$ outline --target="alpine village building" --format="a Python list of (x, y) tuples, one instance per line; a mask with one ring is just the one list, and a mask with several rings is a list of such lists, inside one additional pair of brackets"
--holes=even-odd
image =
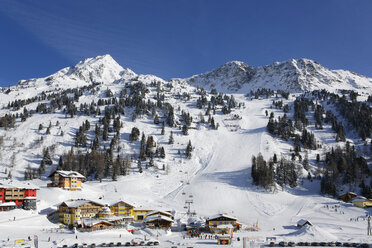
[(232, 232), (230, 231), (235, 231), (240, 229), (240, 225), (235, 217), (229, 216), (225, 214), (218, 214), (208, 218), (206, 221), (206, 224), (210, 232), (220, 234), (226, 234)]
[(79, 173), (75, 171), (69, 171), (57, 170), (52, 173), (48, 176), (50, 177), (52, 182), (48, 184), (47, 183), (47, 187), (58, 187), (63, 189), (72, 190), (81, 190), (82, 188), (82, 183), (85, 179), (85, 177)]
[(8, 211), (17, 208), (22, 208), (26, 210), (36, 210), (36, 193), (39, 188), (28, 185), (19, 184), (15, 185), (9, 184), (0, 184), (0, 211)]

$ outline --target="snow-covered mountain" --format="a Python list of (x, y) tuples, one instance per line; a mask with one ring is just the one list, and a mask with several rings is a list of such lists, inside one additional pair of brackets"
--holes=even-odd
[(220, 91), (232, 93), (243, 93), (260, 88), (266, 88), (291, 92), (298, 92), (315, 90), (320, 89), (325, 89), (332, 92), (338, 89), (354, 90), (368, 92), (372, 91), (372, 79), (346, 70), (331, 70), (324, 67), (312, 60), (306, 59), (294, 59), (284, 62), (276, 62), (270, 65), (257, 67), (252, 67), (243, 62), (237, 61), (229, 62), (214, 70), (187, 78), (183, 79), (172, 79), (175, 81), (183, 81), (196, 86), (208, 89), (214, 88)]
[[(17, 239), (15, 230), (24, 233), (34, 232), (44, 238), (45, 248), (50, 235), (60, 245), (75, 242), (69, 233), (51, 233), (49, 229), (58, 228), (59, 224), (53, 224), (43, 215), (63, 201), (70, 199), (85, 198), (106, 203), (121, 200), (126, 201), (136, 206), (157, 209), (176, 210), (176, 220), (185, 221), (186, 217), (184, 208), (185, 200), (193, 199), (192, 208), (203, 221), (205, 217), (218, 213), (225, 213), (236, 216), (245, 226), (252, 226), (258, 222), (261, 229), (259, 236), (277, 236), (281, 239), (289, 240), (299, 237), (301, 241), (334, 236), (341, 240), (366, 241), (364, 226), (348, 219), (364, 216), (372, 211), (356, 208), (320, 194), (320, 180), (307, 180), (309, 174), (313, 177), (321, 172), (316, 162), (317, 154), (322, 156), (333, 147), (344, 146), (346, 142), (338, 142), (331, 123), (323, 123), (322, 130), (315, 127), (314, 109), (310, 108), (305, 114), (310, 122), (306, 129), (315, 135), (319, 149), (315, 150), (302, 148), (299, 154), (310, 162), (306, 171), (297, 157), (298, 187), (276, 187), (273, 192), (255, 186), (252, 182), (251, 169), (251, 158), (261, 153), (266, 160), (274, 154), (289, 159), (293, 151), (293, 139), (285, 140), (268, 132), (267, 127), (270, 111), (277, 118), (286, 115), (293, 120), (295, 96), (314, 89), (326, 89), (332, 92), (342, 89), (352, 89), (364, 94), (356, 97), (363, 102), (372, 91), (372, 79), (347, 71), (326, 69), (317, 63), (308, 59), (293, 60), (255, 68), (241, 62), (230, 62), (213, 71), (183, 79), (164, 80), (154, 75), (140, 75), (122, 67), (109, 55), (87, 59), (44, 78), (23, 80), (15, 85), (0, 89), (0, 126), (8, 121), (9, 115), (14, 116), (14, 127), (0, 127), (0, 181), (6, 181), (11, 171), (12, 181), (24, 181), (25, 170), (38, 171), (45, 147), (49, 149), (53, 165), (47, 165), (40, 178), (27, 181), (38, 186), (38, 212), (15, 212), (22, 217), (10, 222), (8, 213), (0, 213), (0, 232), (12, 237)], [(87, 175), (89, 180), (83, 185), (83, 190), (74, 192), (45, 187), (49, 180), (48, 173), (55, 169), (61, 156), (72, 150), (83, 155), (91, 151), (95, 137), (99, 140), (99, 152), (107, 151), (115, 137), (113, 158), (130, 156), (130, 166), (128, 174), (120, 174), (115, 182), (110, 174), (111, 167), (101, 182), (92, 175)], [(131, 140), (130, 135), (135, 127), (146, 137), (152, 136), (157, 147), (164, 147), (166, 157), (154, 156), (151, 167), (149, 157), (142, 161), (141, 173), (138, 164), (141, 147), (141, 134), (138, 140)], [(333, 111), (338, 118), (334, 123), (344, 123), (347, 141), (359, 148), (361, 153), (368, 150), (351, 125), (337, 113), (333, 105), (323, 99), (320, 103), (327, 110)], [(273, 94), (267, 97), (247, 97), (246, 93), (259, 88), (277, 89), (298, 93), (283, 97), (279, 94)], [(301, 218), (309, 219), (316, 227), (308, 230), (294, 231), (292, 227)], [(112, 231), (98, 236), (94, 242), (117, 240), (121, 231)], [(184, 242), (178, 233), (163, 235), (160, 239), (174, 245)], [(86, 145), (75, 145), (77, 133), (85, 133)], [(186, 159), (185, 150), (190, 141), (193, 148), (191, 157)], [(281, 107), (273, 106), (273, 101), (282, 101), (283, 106), (288, 105), (286, 111)], [(91, 242), (91, 234), (79, 234), (85, 241)], [(104, 123), (108, 123), (107, 137), (103, 139)], [(205, 247), (205, 243), (178, 246)], [(220, 94), (211, 93), (209, 89), (216, 89)], [(352, 185), (350, 189), (357, 191), (358, 185)], [(82, 127), (89, 120), (90, 127)], [(141, 235), (153, 235), (144, 231)], [(252, 235), (245, 233), (240, 237)]]

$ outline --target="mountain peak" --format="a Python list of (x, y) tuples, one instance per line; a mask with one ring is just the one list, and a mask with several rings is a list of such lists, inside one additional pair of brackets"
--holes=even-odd
[(372, 89), (372, 79), (364, 77), (348, 71), (335, 70), (331, 70), (324, 67), (314, 60), (303, 58), (299, 59), (292, 59), (282, 62), (276, 62), (267, 66), (252, 67), (241, 61), (232, 61), (228, 62), (216, 69), (208, 72), (192, 76), (183, 80), (190, 84), (208, 89), (215, 88), (222, 92), (230, 93), (239, 92), (243, 93), (260, 88), (268, 88), (276, 90), (278, 89), (290, 92), (298, 92), (306, 90), (325, 89), (332, 91), (339, 89), (355, 90), (362, 89)]

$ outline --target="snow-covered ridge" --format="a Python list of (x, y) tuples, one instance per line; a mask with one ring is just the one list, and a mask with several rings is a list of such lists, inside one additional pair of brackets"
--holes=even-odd
[(123, 68), (109, 55), (105, 55), (101, 56), (98, 56), (94, 58), (89, 58), (79, 62), (77, 65), (64, 68), (49, 76), (42, 78), (22, 80), (13, 86), (9, 87), (10, 93), (4, 98), (15, 99), (22, 99), (35, 96), (44, 91), (48, 92), (91, 85), (93, 83), (112, 83), (116, 81), (130, 79), (137, 76), (132, 70)]
[[(250, 66), (243, 62), (239, 61), (231, 61), (214, 70), (182, 79), (178, 78), (171, 79), (170, 82), (183, 84), (187, 83), (193, 86), (201, 87), (207, 89), (215, 89), (220, 92), (231, 93), (244, 93), (261, 88), (267, 88), (292, 92), (299, 92), (323, 89), (333, 92), (340, 89), (351, 90), (368, 93), (372, 91), (372, 79), (346, 70), (329, 70), (313, 60), (301, 58), (302, 59), (293, 59), (282, 62), (275, 62), (270, 65), (255, 67)], [(8, 88), (14, 90), (28, 88), (28, 92), (22, 91), (13, 94), (12, 98), (32, 97), (43, 91), (53, 91), (61, 89), (80, 87), (96, 83), (101, 83), (105, 84), (115, 82), (123, 82), (138, 77), (156, 77), (152, 75), (138, 75), (129, 69), (125, 69), (116, 62), (109, 54), (86, 59), (71, 67), (66, 67), (51, 75), (43, 78), (24, 80), (20, 81), (15, 85)]]
[(214, 70), (183, 79), (171, 79), (174, 81), (181, 81), (186, 82), (192, 85), (209, 89), (215, 88), (219, 91), (234, 93), (245, 93), (251, 90), (255, 90), (259, 88), (267, 88), (292, 92), (300, 92), (321, 89), (326, 89), (332, 92), (339, 89), (353, 90), (367, 92), (371, 92), (372, 88), (372, 79), (346, 70), (329, 70), (313, 60), (303, 59), (292, 59), (288, 61), (280, 62), (276, 62), (270, 65), (257, 67), (255, 68), (248, 65), (243, 62), (235, 61), (229, 62)]

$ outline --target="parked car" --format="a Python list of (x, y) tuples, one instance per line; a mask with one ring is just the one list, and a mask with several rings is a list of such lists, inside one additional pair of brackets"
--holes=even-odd
[(363, 243), (361, 244), (360, 244), (356, 247), (365, 248), (369, 248), (369, 245), (367, 243)]
[(63, 245), (62, 248), (68, 248), (68, 245)]
[(269, 246), (271, 247), (275, 247), (275, 242), (270, 242)]
[(311, 246), (319, 246), (319, 243), (317, 242), (311, 242)]
[(96, 244), (94, 243), (92, 243), (91, 246), (91, 248), (96, 248)]
[(282, 242), (279, 242), (279, 245), (283, 247), (287, 247), (288, 245), (288, 243), (284, 241), (280, 241)]
[(131, 246), (131, 242), (125, 242), (124, 246)]
[(120, 243), (119, 241), (116, 245), (117, 247), (121, 247), (122, 245), (121, 241)]
[(304, 246), (310, 246), (312, 244), (309, 242), (304, 242)]
[(320, 242), (319, 245), (322, 246), (327, 246), (327, 243), (325, 242)]
[(85, 243), (83, 243), (82, 246), (82, 248), (88, 248), (88, 245)]
[(79, 246), (78, 243), (76, 243), (71, 247), (76, 248), (80, 247)]
[(148, 241), (146, 245), (149, 246), (155, 245), (154, 244), (154, 242), (152, 241)]
[(103, 247), (107, 247), (107, 244), (105, 243), (101, 243), (100, 246)]
[(288, 246), (293, 247), (295, 247), (295, 243), (293, 242), (288, 242)]
[(155, 240), (157, 241), (154, 241), (153, 245), (154, 243), (154, 246), (158, 246), (160, 244), (159, 241)]
[(328, 242), (327, 246), (331, 247), (335, 247), (336, 245), (336, 243), (334, 242)]
[(108, 246), (110, 247), (114, 247), (115, 245), (115, 243), (114, 242), (110, 242)]
[(347, 247), (351, 247), (351, 244), (347, 242), (346, 242), (342, 244), (344, 245), (342, 246)]

